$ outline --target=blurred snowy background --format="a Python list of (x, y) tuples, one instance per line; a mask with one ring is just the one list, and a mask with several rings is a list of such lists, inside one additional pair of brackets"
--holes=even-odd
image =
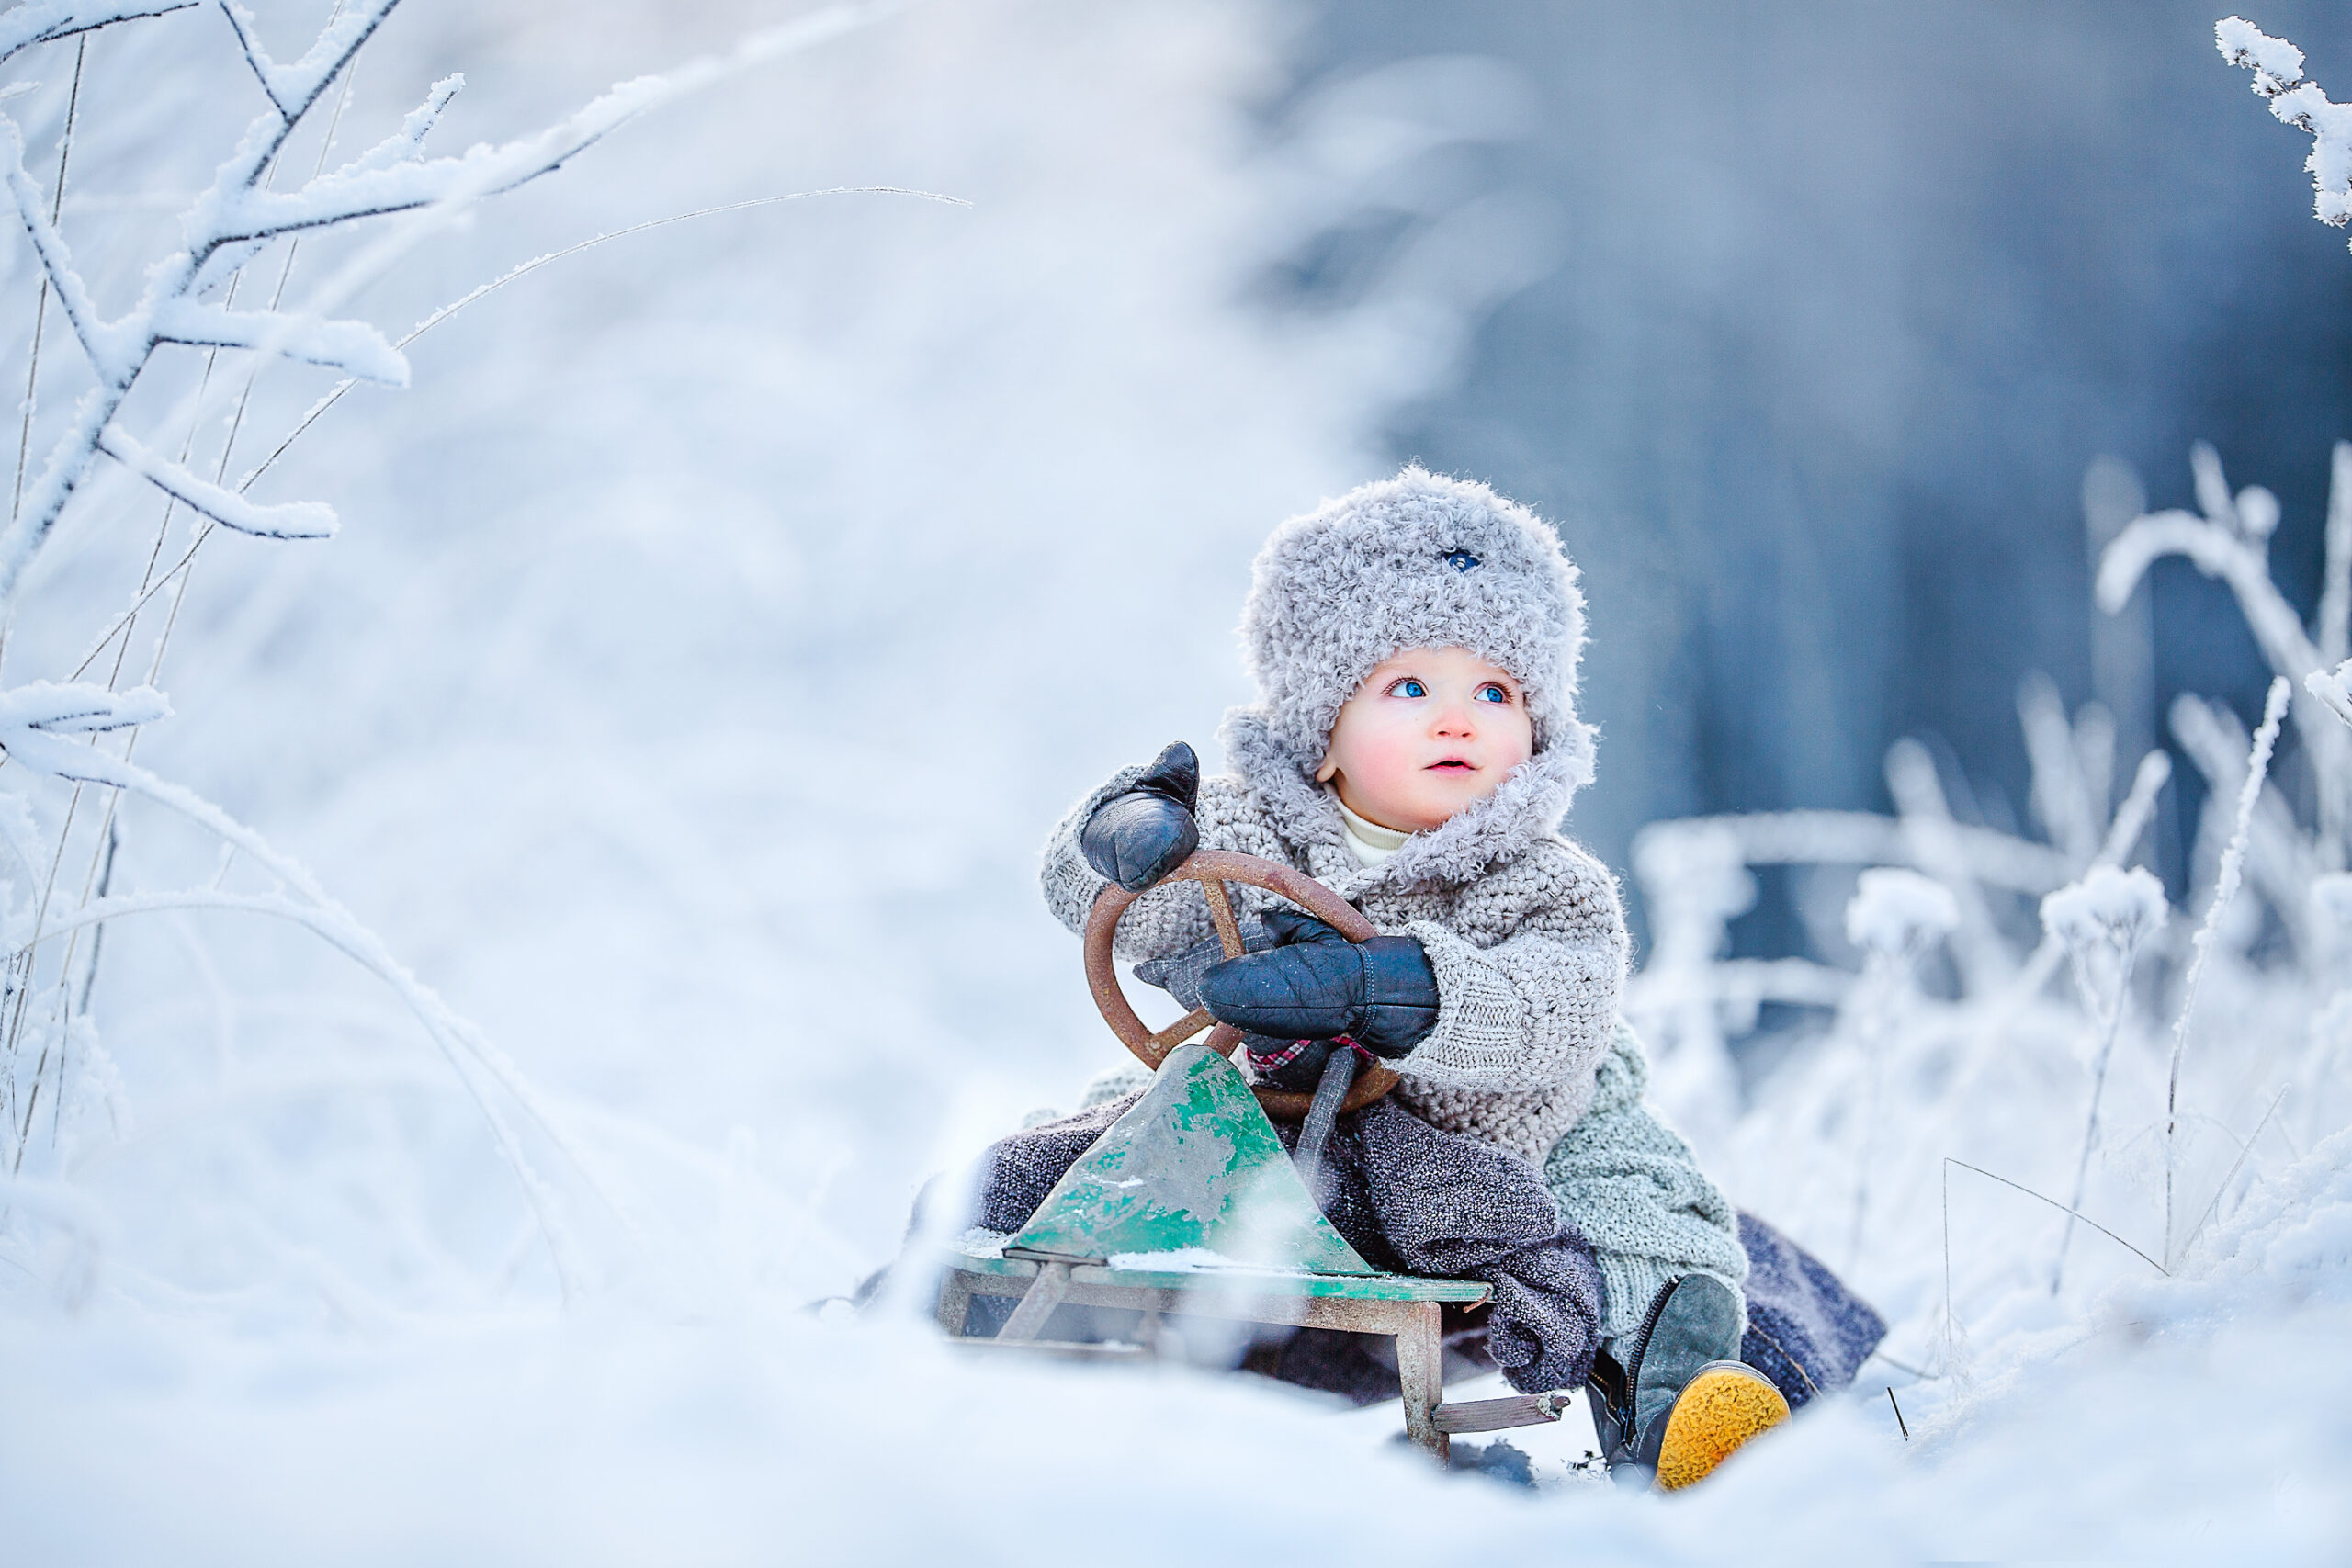
[[(307, 930), (236, 912), (160, 910), (43, 942), (12, 968), (0, 1311), (0, 1513), (34, 1560), (706, 1560), (857, 1549), (885, 1559), (1027, 1551), (979, 1520), (1057, 1494), (1072, 1526), (1163, 1529), (1157, 1551), (1271, 1555), (1324, 1534), (1295, 1507), (1190, 1512), (1115, 1461), (1148, 1435), (1159, 1454), (1296, 1443), (1304, 1484), (1381, 1483), (1453, 1549), (1707, 1553), (1750, 1511), (1838, 1529), (1845, 1555), (2176, 1546), (2264, 1495), (2263, 1551), (2313, 1561), (2345, 1536), (2342, 1330), (2352, 1287), (2347, 959), (2345, 734), (2301, 678), (2346, 653), (2322, 604), (2333, 442), (2352, 434), (2352, 257), (2311, 215), (2305, 150), (2214, 51), (2211, 6), (1933, 7), (941, 0), (714, 82), (424, 239), (338, 309), (392, 335), (530, 257), (673, 214), (845, 186), (903, 188), (727, 210), (612, 240), (517, 278), (413, 342), (408, 389), (356, 386), (285, 451), (252, 499), (331, 502), (331, 542), (211, 535), (175, 578), (199, 522), (104, 463), (22, 581), (0, 657), (0, 685), (83, 678), (170, 694), (135, 759), (266, 834), (514, 1066), (484, 1094), (548, 1195), (537, 1215), (487, 1121), (397, 991)], [(1897, 1325), (1864, 1387), (1673, 1513), (1600, 1496), (1519, 1504), (1330, 1440), (1323, 1415), (1276, 1393), (1182, 1378), (1078, 1381), (953, 1364), (905, 1325), (821, 1325), (797, 1311), (888, 1257), (918, 1183), (1117, 1058), (1033, 881), (1035, 848), (1069, 798), (1247, 695), (1231, 632), (1253, 550), (1274, 522), (1408, 458), (1487, 479), (1553, 518), (1586, 571), (1600, 774), (1569, 824), (1627, 878), (1659, 1096), (1741, 1200), (1846, 1269)], [(59, 222), (105, 312), (123, 310), (265, 99), (209, 4), (30, 49), (6, 67), (41, 200), (75, 118)], [(453, 71), (466, 75), (428, 150), (521, 137), (624, 79), (725, 51), (807, 7), (405, 0), (287, 146), (279, 186), (357, 155)], [(92, 894), (266, 893), (264, 869), (158, 807), (11, 763), (0, 792), (29, 811), (6, 911), (13, 950)], [(205, 352), (164, 349), (123, 423), (230, 482), (266, 458), (336, 374), (279, 364), (187, 422)], [(2312, 626), (2276, 761), (2237, 837), (2247, 886), (2215, 920), (2167, 1137), (2175, 1032), (2275, 663), (2241, 605)], [(25, 243), (0, 247), (0, 374), (22, 378), (44, 310), (28, 486), (91, 379)], [(2239, 592), (2168, 557), (2096, 612), (2097, 552), (2141, 514), (2181, 508), (2251, 564)], [(240, 304), (300, 306), (398, 218), (255, 257)], [(2352, 91), (2341, 8), (2283, 3), (2253, 18)], [(2099, 863), (2153, 870), (2171, 908), (2097, 878), (2044, 929), (2040, 900)], [(259, 5), (257, 33), (290, 61), (337, 6)], [(2027, 1197), (1941, 1164), (1949, 1155), (2084, 1210), (2183, 1280)], [(548, 1225), (582, 1271), (563, 1308)], [(2256, 1428), (2206, 1452), (2225, 1404)]]

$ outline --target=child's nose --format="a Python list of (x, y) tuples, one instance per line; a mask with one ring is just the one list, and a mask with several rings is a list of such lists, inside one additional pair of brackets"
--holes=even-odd
[(1475, 716), (1470, 705), (1455, 700), (1442, 705), (1434, 717), (1434, 732), (1446, 738), (1471, 739), (1475, 733)]

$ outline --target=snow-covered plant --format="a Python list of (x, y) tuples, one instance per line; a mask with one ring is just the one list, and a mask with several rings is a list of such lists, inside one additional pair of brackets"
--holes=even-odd
[[(2065, 944), (2078, 997), (2086, 1012), (2099, 1022), (2083, 1140), (2052, 1284), (2053, 1295), (2062, 1287), (2067, 1246), (2084, 1199), (2090, 1157), (2097, 1142), (2099, 1106), (2116, 1039), (2130, 1000), (2132, 970), (2143, 942), (2164, 927), (2168, 911), (2161, 883), (2145, 869), (2097, 865), (2081, 880), (2045, 897), (2040, 908), (2044, 930)], [(2102, 987), (2096, 974), (2102, 966), (2112, 970), (2112, 981)]]
[(2175, 1027), (2167, 1083), (2165, 1128), (2165, 1258), (2170, 1260), (2175, 1234), (2174, 1201), (2180, 1073), (2200, 981), (2211, 953), (2220, 922), (2240, 886), (2254, 816), (2284, 717), (2290, 686), (2282, 675), (2271, 682), (2261, 727), (2256, 734), (2235, 806), (2234, 825), (2222, 854), (2209, 907), (2193, 941), (2193, 953)]
[[(136, 298), (111, 307), (95, 279), (127, 271), (115, 254), (87, 271), (63, 232), (63, 180), (77, 123), (69, 107), (54, 189), (45, 189), (27, 163), (24, 130), (0, 113), (0, 169), (41, 280), (21, 426), (28, 448), (39, 394), (61, 371), (42, 365), (40, 328), (52, 295), (82, 359), (82, 395), (36, 470), (20, 450), (15, 500), (0, 540), (0, 628), (22, 619), (28, 572), (92, 530), (74, 525), (77, 512), (106, 513), (118, 478), (159, 494), (164, 506), (130, 601), (107, 620), (77, 666), (0, 691), (1, 835), (15, 863), (0, 898), (6, 967), (0, 980), (0, 1173), (30, 1180), (58, 1165), (91, 1103), (113, 1113), (108, 1069), (87, 1006), (106, 925), (125, 916), (225, 909), (291, 922), (314, 933), (385, 981), (419, 1021), (481, 1114), (521, 1188), (567, 1297), (584, 1276), (561, 1200), (540, 1163), (549, 1151), (626, 1230), (631, 1224), (575, 1141), (504, 1055), (437, 998), (300, 865), (227, 813), (133, 760), (140, 731), (172, 711), (156, 684), (193, 561), (217, 528), (279, 542), (326, 538), (337, 522), (323, 501), (259, 501), (250, 492), (297, 435), (354, 381), (404, 388), (412, 372), (401, 346), (373, 323), (341, 314), (360, 288), (484, 200), (548, 175), (646, 109), (755, 64), (859, 27), (885, 7), (835, 5), (752, 36), (729, 55), (624, 84), (528, 136), (436, 157), (426, 144), (464, 79), (435, 81), (412, 111), (356, 156), (331, 163), (356, 61), (399, 0), (344, 0), (298, 56), (281, 60), (249, 11), (224, 0), (209, 6), (214, 62), (234, 89), (258, 94), (261, 108), (180, 216), (175, 244), (146, 260)], [(117, 884), (123, 801), (133, 796), (195, 825), (220, 846), (210, 879), (159, 891), (124, 892)], [(72, 105), (79, 106), (87, 36), (101, 28), (198, 8), (197, 0), (36, 0), (0, 16), (0, 63), (41, 45), (75, 39)], [(232, 479), (230, 468), (257, 378), (271, 366), (308, 367), (343, 378), (254, 466)], [(332, 265), (302, 300), (285, 298), (298, 249), (325, 243)], [(227, 438), (203, 472), (192, 457), (199, 433), (227, 429)], [(285, 184), (299, 138), (316, 137), (308, 175)], [(35, 800), (51, 780), (71, 792), (47, 822)], [(125, 671), (136, 637), (147, 639), (144, 672)], [(37, 1208), (0, 1206), (0, 1227)], [(69, 852), (88, 854), (86, 871), (68, 868)]]
[(2217, 453), (2200, 441), (2191, 454), (2200, 513), (2169, 510), (2138, 518), (2118, 534), (2100, 558), (2095, 590), (2098, 603), (2109, 615), (2121, 611), (2155, 559), (2177, 554), (2230, 587), (2256, 641), (2278, 675), (2303, 686), (2305, 695), (2293, 708), (2298, 733), (2313, 759), (2323, 852), (2337, 864), (2345, 861), (2347, 819), (2352, 818), (2352, 736), (2306, 679), (2352, 654), (2352, 444), (2336, 444), (2318, 626), (2309, 630), (2268, 574), (2267, 527), (2256, 532), (2248, 518), (2276, 524), (2276, 504), (2261, 491), (2262, 503), (2249, 511), (2244, 504), (2253, 490), (2231, 496)]
[(1848, 1254), (1849, 1260), (1860, 1253), (1869, 1207), (1871, 1159), (1881, 1111), (1884, 1046), (1895, 1021), (1911, 1009), (1918, 963), (1935, 944), (1951, 935), (1961, 924), (1961, 907), (1949, 887), (1917, 872), (1899, 867), (1877, 867), (1861, 872), (1844, 916), (1847, 938), (1868, 954), (1863, 980), (1849, 1009), (1851, 1033), (1862, 1059), (1856, 1148), (1854, 1196)]
[[(1913, 1352), (1929, 1360), (1958, 1345), (1941, 1328), (1940, 1248), (1905, 1245), (1953, 1226), (1952, 1290), (1981, 1302), (2005, 1287), (2045, 1298), (2087, 1273), (2072, 1240), (2078, 1224), (2105, 1234), (2100, 1255), (2118, 1269), (2174, 1268), (2228, 1204), (2243, 1172), (2343, 1127), (2352, 1099), (2336, 1089), (2352, 1044), (2352, 444), (2335, 447), (2321, 598), (2309, 626), (2272, 580), (2268, 557), (2280, 510), (2267, 489), (2229, 485), (2218, 453), (2200, 442), (2189, 457), (2197, 510), (2155, 512), (2094, 528), (2096, 610), (2115, 615), (2134, 602), (2154, 562), (2175, 554), (2226, 583), (2276, 672), (2258, 727), (2195, 694), (2175, 701), (2168, 737), (2207, 785), (2178, 902), (2197, 921), (2169, 921), (2163, 889), (2141, 862), (2173, 765), (2161, 750), (2119, 767), (2114, 720), (2095, 702), (2070, 714), (2048, 680), (2029, 680), (2018, 700), (2041, 840), (1962, 817), (1945, 768), (1917, 743), (1899, 742), (1886, 761), (1894, 815), (1790, 812), (1652, 824), (1636, 842), (1634, 876), (1656, 923), (1652, 960), (1629, 986), (1627, 1010), (1637, 1028), (1664, 1036), (1658, 1092), (1747, 1202), (1816, 1217), (1809, 1240), (1833, 1257), (1853, 1247), (1855, 1275), (1909, 1322)], [(1813, 952), (1767, 959), (1728, 956), (1728, 922), (1753, 901), (1747, 875), (1767, 864), (1787, 866)], [(2032, 1268), (2012, 1235), (2020, 1192), (2040, 1201), (2058, 1267)], [(1945, 998), (1907, 982), (1934, 933), (1946, 933), (1956, 994)], [(1751, 1093), (1694, 1113), (1672, 1101), (1679, 1085), (1747, 1079)], [(1792, 1151), (1850, 1151), (1857, 1113), (1871, 1143), (1858, 1167)], [(1732, 1070), (1731, 1041), (1768, 1024), (1745, 1048), (1773, 1069)], [(1988, 1176), (1977, 1196), (1944, 1184), (1945, 1168)], [(1851, 888), (1841, 922), (1820, 908), (1823, 889)], [(2052, 992), (2061, 968), (2072, 972), (2071, 998)]]
[(2352, 660), (2348, 660), (2329, 670), (2313, 671), (2305, 677), (2305, 689), (2348, 726), (2352, 726)]
[(2216, 45), (2230, 62), (2254, 71), (2252, 91), (2267, 101), (2276, 118), (2312, 134), (2314, 142), (2305, 165), (2313, 177), (2314, 215), (2324, 223), (2340, 227), (2352, 220), (2352, 106), (2332, 104), (2321, 88), (2304, 76), (2304, 54), (2292, 43), (2269, 36), (2240, 17), (2233, 16), (2216, 23)]
[(1960, 907), (1950, 889), (1924, 874), (1900, 868), (1877, 868), (1861, 873), (1845, 916), (1848, 940), (1906, 976), (1931, 944), (1952, 932), (1960, 924)]

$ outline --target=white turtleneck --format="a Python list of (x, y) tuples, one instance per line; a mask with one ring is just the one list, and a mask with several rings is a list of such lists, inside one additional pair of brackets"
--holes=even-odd
[(1359, 866), (1368, 868), (1378, 865), (1391, 858), (1411, 835), (1371, 821), (1349, 808), (1334, 791), (1331, 796), (1342, 818), (1346, 847)]

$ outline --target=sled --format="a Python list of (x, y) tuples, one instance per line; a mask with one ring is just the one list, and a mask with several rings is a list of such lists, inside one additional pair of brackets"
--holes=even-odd
[[(1043, 1339), (1048, 1319), (1063, 1305), (1136, 1310), (1148, 1341), (1165, 1314), (1393, 1337), (1407, 1437), (1442, 1461), (1452, 1435), (1555, 1421), (1573, 1396), (1571, 1390), (1443, 1405), (1440, 1321), (1444, 1305), (1476, 1306), (1490, 1294), (1484, 1282), (1383, 1273), (1367, 1263), (1323, 1216), (1311, 1194), (1314, 1171), (1337, 1113), (1370, 1103), (1395, 1086), (1397, 1075), (1379, 1066), (1356, 1076), (1354, 1051), (1335, 1051), (1313, 1095), (1249, 1084), (1228, 1055), (1240, 1035), (1199, 1010), (1159, 1032), (1148, 1030), (1127, 1005), (1112, 967), (1112, 938), (1118, 918), (1138, 896), (1111, 886), (1096, 899), (1085, 935), (1086, 970), (1097, 1003), (1115, 1033), (1156, 1073), (1149, 1089), (1064, 1175), (1021, 1231), (991, 1245), (967, 1239), (948, 1259), (937, 1313), (948, 1335), (963, 1337), (975, 1295), (1018, 1298), (991, 1344), (1084, 1357), (1103, 1355), (1106, 1348)], [(1163, 880), (1199, 882), (1226, 953), (1239, 954), (1243, 944), (1224, 883), (1255, 886), (1299, 905), (1357, 942), (1374, 934), (1361, 914), (1319, 884), (1283, 865), (1228, 852), (1199, 851)], [(1302, 1120), (1296, 1159), (1281, 1144), (1270, 1115)], [(1205, 1043), (1185, 1043), (1215, 1023)]]

